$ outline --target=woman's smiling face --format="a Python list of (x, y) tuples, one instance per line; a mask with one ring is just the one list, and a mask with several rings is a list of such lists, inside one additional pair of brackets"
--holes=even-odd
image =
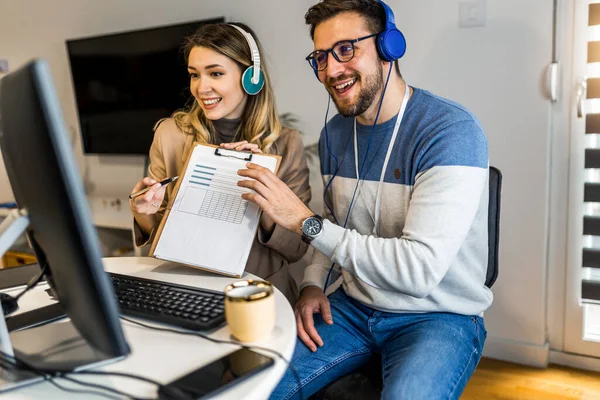
[(248, 98), (241, 85), (241, 78), (242, 72), (238, 64), (228, 57), (209, 48), (196, 46), (190, 51), (188, 59), (188, 71), (190, 75), (190, 90), (202, 109), (206, 117), (211, 120), (241, 118)]

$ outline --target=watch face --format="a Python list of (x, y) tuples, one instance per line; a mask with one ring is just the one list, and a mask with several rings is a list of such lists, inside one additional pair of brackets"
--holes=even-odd
[(320, 220), (316, 218), (311, 218), (305, 221), (304, 230), (305, 234), (310, 236), (314, 236), (319, 234), (322, 228), (322, 224)]

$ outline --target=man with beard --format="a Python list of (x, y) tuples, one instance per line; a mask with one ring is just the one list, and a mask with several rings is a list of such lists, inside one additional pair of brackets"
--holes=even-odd
[[(282, 399), (307, 397), (334, 380), (360, 367), (375, 353), (381, 353), (384, 399), (458, 399), (481, 357), (486, 334), (482, 315), (492, 302), (492, 292), (484, 285), (487, 265), (488, 158), (486, 137), (475, 117), (462, 106), (421, 89), (408, 86), (402, 78), (396, 59), (404, 52), (403, 36), (395, 27), (391, 10), (384, 3), (373, 0), (325, 0), (311, 7), (305, 16), (316, 50), (306, 58), (329, 93), (339, 112), (324, 128), (319, 142), (321, 169), (325, 185), (325, 219), (314, 214), (272, 172), (250, 163), (239, 175), (255, 179), (240, 180), (239, 185), (256, 191), (243, 196), (258, 205), (278, 224), (301, 236), (316, 249), (311, 265), (307, 267), (295, 311), (299, 340), (291, 362), (300, 380), (288, 369), (271, 398)], [(342, 286), (326, 297), (325, 288), (341, 276)]]

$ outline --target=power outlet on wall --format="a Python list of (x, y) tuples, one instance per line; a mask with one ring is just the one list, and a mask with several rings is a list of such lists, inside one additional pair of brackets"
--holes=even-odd
[(123, 229), (131, 231), (132, 227), (132, 215), (126, 198), (98, 196), (88, 196), (88, 200), (94, 224), (98, 227), (117, 229)]
[(485, 26), (486, 22), (486, 2), (481, 0), (476, 1), (463, 1), (459, 3), (459, 27), (463, 28), (466, 27), (478, 27)]
[(117, 198), (104, 198), (101, 200), (102, 206), (105, 209), (110, 209), (118, 211), (121, 211), (122, 206), (122, 202), (121, 199)]

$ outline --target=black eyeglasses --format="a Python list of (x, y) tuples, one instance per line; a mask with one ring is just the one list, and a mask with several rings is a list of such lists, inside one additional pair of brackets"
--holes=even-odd
[(345, 40), (337, 42), (331, 49), (325, 50), (317, 50), (308, 55), (306, 59), (312, 68), (316, 71), (321, 71), (327, 68), (328, 63), (329, 53), (332, 53), (335, 59), (339, 62), (348, 62), (353, 58), (355, 53), (354, 44), (361, 41), (378, 35), (376, 33), (353, 40)]

